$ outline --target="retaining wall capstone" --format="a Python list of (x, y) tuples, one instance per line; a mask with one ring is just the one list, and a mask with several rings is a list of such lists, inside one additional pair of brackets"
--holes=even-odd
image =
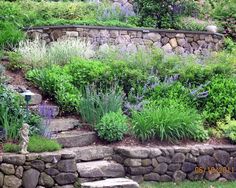
[(213, 181), (217, 180), (221, 181), (232, 180), (236, 180), (236, 146), (224, 146), (198, 145), (200, 146), (186, 147), (160, 147), (156, 148), (134, 147), (120, 147), (114, 148), (115, 155), (113, 155), (113, 159), (125, 166), (126, 175), (135, 180), (139, 182), (144, 181), (155, 181), (160, 182), (177, 181), (181, 181), (188, 180), (193, 181), (206, 179), (207, 180)]
[(26, 28), (24, 29), (28, 35), (31, 39), (39, 38), (49, 43), (59, 40), (67, 38), (78, 38), (84, 41), (90, 42), (93, 46), (97, 47), (108, 44), (111, 45), (116, 46), (127, 51), (135, 51), (139, 48), (154, 47), (163, 49), (167, 52), (174, 52), (179, 54), (188, 53), (200, 54), (201, 53), (206, 53), (210, 51), (217, 51), (221, 49), (223, 45), (223, 37), (221, 34), (206, 32), (181, 31), (177, 30), (161, 30), (153, 29), (131, 28), (108, 27), (90, 26), (86, 26), (71, 25), (67, 26), (50, 26), (40, 27)]
[(68, 188), (74, 188), (74, 184), (76, 183), (78, 175), (77, 172), (75, 158), (75, 153), (48, 153), (36, 154), (32, 153), (32, 154), (23, 155), (19, 154), (2, 154), (0, 157), (0, 187), (7, 188), (17, 188), (21, 187), (26, 188), (42, 188), (46, 187), (61, 188), (65, 187)]

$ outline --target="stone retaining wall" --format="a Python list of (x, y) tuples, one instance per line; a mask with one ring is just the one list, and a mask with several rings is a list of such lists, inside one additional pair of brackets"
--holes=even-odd
[(35, 38), (37, 37), (44, 40), (48, 43), (58, 40), (66, 38), (79, 38), (82, 40), (88, 41), (95, 46), (100, 46), (106, 44), (114, 45), (128, 51), (132, 51), (138, 48), (150, 47), (163, 48), (167, 52), (171, 52), (173, 51), (181, 54), (186, 52), (189, 53), (204, 53), (210, 51), (218, 51), (223, 45), (223, 36), (220, 34), (215, 34), (207, 32), (196, 32), (188, 31), (168, 30), (145, 29), (137, 28), (127, 28), (109, 27), (87, 26), (69, 25), (71, 26), (56, 26), (42, 27), (24, 28), (30, 38)]
[(143, 181), (156, 181), (160, 182), (171, 181), (182, 181), (187, 179), (192, 181), (205, 179), (212, 181), (218, 180), (222, 181), (231, 180), (236, 180), (236, 146), (210, 146), (198, 145), (200, 146), (186, 147), (167, 147), (153, 148), (125, 147), (119, 147), (114, 149), (115, 153), (112, 158), (125, 166), (126, 175), (139, 182)]
[(74, 188), (74, 184), (77, 180), (78, 175), (76, 171), (75, 155), (72, 153), (66, 153), (62, 154), (56, 153), (45, 153), (41, 154), (30, 154), (26, 155), (14, 154), (2, 154), (0, 157), (0, 187), (7, 188), (17, 188), (21, 187), (28, 188), (43, 188), (47, 187), (60, 188)]

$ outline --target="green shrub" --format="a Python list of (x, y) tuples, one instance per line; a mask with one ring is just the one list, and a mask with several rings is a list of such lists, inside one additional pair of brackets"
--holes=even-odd
[[(29, 140), (28, 149), (29, 152), (48, 152), (57, 151), (61, 149), (61, 145), (56, 142), (58, 141), (48, 139), (40, 136), (31, 136)], [(7, 143), (8, 144), (4, 144), (3, 147), (4, 152), (9, 152), (18, 153), (20, 151), (20, 147), (19, 145)]]
[(13, 71), (18, 71), (24, 68), (26, 66), (22, 63), (21, 62), (22, 58), (20, 54), (15, 52), (8, 52), (7, 54), (9, 58), (9, 62), (6, 66), (7, 69)]
[(72, 83), (73, 78), (68, 74), (66, 73), (62, 67), (55, 65), (40, 70), (38, 69), (32, 70), (27, 73), (27, 79), (31, 81), (41, 89), (45, 95), (49, 95), (49, 96), (53, 97), (60, 106), (64, 112), (78, 112), (81, 95), (81, 93)]
[(201, 100), (203, 108), (203, 114), (209, 124), (215, 124), (218, 120), (222, 119), (227, 115), (229, 115), (236, 119), (236, 98), (235, 94), (236, 90), (236, 78), (218, 77), (214, 77), (216, 78), (212, 79), (211, 83), (205, 87), (205, 90), (208, 91), (208, 97), (202, 101)]
[(122, 92), (118, 90), (115, 88), (108, 89), (105, 91), (98, 90), (93, 87), (87, 87), (81, 100), (80, 105), (80, 112), (83, 120), (91, 124), (92, 125), (96, 125), (105, 114), (111, 112), (116, 112), (120, 110), (121, 110), (122, 106), (123, 98)]
[(133, 129), (134, 133), (137, 137), (143, 141), (148, 139), (157, 138), (161, 140), (178, 141), (176, 140), (186, 139), (203, 140), (207, 138), (207, 134), (202, 125), (202, 119), (195, 109), (188, 107), (180, 101), (168, 99), (164, 100), (160, 101), (156, 101), (155, 103), (145, 107), (141, 112), (133, 112), (132, 117)]
[(127, 131), (128, 129), (127, 124), (127, 120), (125, 116), (123, 115), (121, 111), (117, 111), (119, 112), (111, 112), (107, 113), (101, 118), (100, 122), (96, 125), (95, 129), (96, 129), (100, 138), (109, 142), (112, 142), (122, 140), (124, 135)]
[(106, 65), (99, 61), (89, 60), (78, 58), (74, 59), (70, 62), (70, 63), (65, 66), (65, 70), (73, 77), (73, 81), (72, 81), (75, 86), (82, 88), (87, 85), (89, 84), (101, 82), (108, 82), (110, 71), (110, 67), (106, 66)]

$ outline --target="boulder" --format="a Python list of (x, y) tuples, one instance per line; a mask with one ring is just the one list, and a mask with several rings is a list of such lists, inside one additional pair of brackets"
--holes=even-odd
[(156, 173), (148, 173), (150, 174), (145, 174), (144, 176), (144, 180), (147, 181), (159, 181), (160, 179), (160, 175)]
[(34, 169), (30, 169), (26, 171), (23, 174), (23, 187), (26, 188), (35, 188), (37, 186), (40, 173), (40, 172)]
[(60, 160), (57, 165), (58, 170), (62, 172), (76, 172), (77, 168), (76, 170), (76, 164), (75, 160), (71, 159), (66, 159), (68, 160)]
[(45, 165), (43, 161), (39, 160), (35, 160), (31, 162), (31, 166), (36, 169), (40, 171), (43, 171), (45, 169)]
[(114, 149), (116, 150), (115, 151), (120, 154), (124, 156), (126, 156), (132, 158), (148, 158), (149, 154), (150, 154), (150, 150), (146, 148), (140, 147), (118, 147)]
[(216, 163), (216, 160), (212, 157), (208, 155), (202, 155), (204, 156), (199, 156), (198, 159), (198, 166), (201, 167), (205, 168), (210, 167), (214, 167)]
[(54, 184), (54, 182), (53, 178), (48, 175), (47, 174), (43, 172), (44, 173), (41, 173), (39, 180), (39, 184), (46, 187), (52, 187)]
[(159, 174), (165, 174), (166, 170), (167, 172), (168, 165), (165, 163), (161, 163), (157, 165), (157, 166), (153, 171)]
[(185, 155), (182, 153), (178, 153), (174, 154), (174, 155), (172, 159), (172, 162), (175, 163), (181, 163), (185, 161)]
[(181, 168), (181, 164), (177, 163), (173, 163), (169, 165), (168, 168), (169, 171), (176, 171), (180, 169)]
[(4, 179), (4, 175), (1, 171), (0, 173), (0, 187), (3, 187)]
[(226, 166), (229, 162), (230, 158), (230, 154), (227, 152), (223, 150), (218, 150), (214, 152), (213, 156), (218, 162), (224, 166)]
[(24, 169), (23, 168), (22, 166), (18, 166), (16, 169), (15, 175), (19, 178), (22, 178)]
[(15, 170), (14, 165), (10, 164), (3, 163), (0, 165), (0, 169), (4, 174), (8, 175), (12, 175), (15, 174)]
[(181, 181), (183, 181), (186, 177), (186, 173), (182, 172), (184, 171), (179, 170), (177, 171), (173, 174), (173, 177), (176, 182)]
[(152, 172), (153, 168), (152, 166), (147, 166), (149, 167), (129, 167), (128, 169), (128, 173), (132, 175), (140, 175), (147, 174)]
[(194, 171), (195, 167), (196, 167), (198, 166), (194, 163), (186, 162), (184, 162), (182, 166), (182, 170), (181, 168), (182, 171), (187, 173), (190, 172)]
[(63, 185), (72, 184), (76, 182), (77, 178), (76, 174), (72, 173), (61, 173), (59, 174), (54, 178), (56, 182), (60, 185)]
[(13, 175), (6, 175), (4, 178), (4, 187), (15, 188), (19, 188), (22, 184), (22, 180)]
[(3, 162), (6, 163), (17, 165), (23, 165), (25, 163), (26, 159), (25, 155), (17, 154), (4, 154), (3, 157)]
[(142, 163), (141, 159), (134, 159), (128, 158), (124, 160), (124, 165), (127, 166), (133, 167), (137, 167), (142, 165)]
[(50, 124), (49, 126), (49, 130), (53, 132), (58, 132), (70, 130), (80, 125), (79, 120), (72, 118), (56, 118), (58, 119), (53, 119)]

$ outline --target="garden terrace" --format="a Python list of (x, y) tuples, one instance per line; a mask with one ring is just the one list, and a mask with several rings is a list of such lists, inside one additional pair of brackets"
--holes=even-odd
[(100, 46), (106, 44), (114, 45), (119, 46), (128, 50), (128, 51), (136, 49), (138, 46), (162, 48), (167, 52), (171, 52), (173, 51), (180, 54), (187, 53), (196, 53), (211, 51), (217, 51), (221, 49), (223, 44), (223, 36), (217, 33), (203, 32), (192, 31), (170, 30), (153, 29), (135, 28), (106, 27), (95, 26), (64, 25), (62, 26), (52, 26), (32, 27), (23, 29), (27, 32), (29, 37), (33, 39), (38, 38), (42, 39), (48, 43), (70, 37), (74, 38), (78, 38), (84, 41), (88, 41), (95, 46)]

